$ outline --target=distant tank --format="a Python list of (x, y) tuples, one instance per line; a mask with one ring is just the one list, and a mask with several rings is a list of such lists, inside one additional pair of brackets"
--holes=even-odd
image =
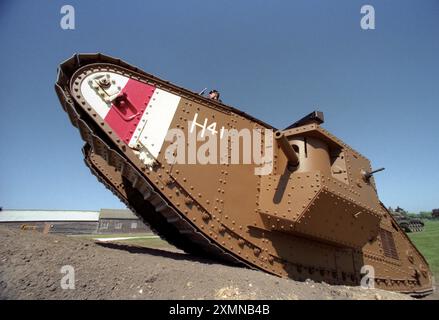
[(395, 220), (402, 229), (407, 233), (416, 232), (420, 232), (424, 230), (424, 222), (420, 219), (410, 217), (398, 212), (392, 211), (394, 212), (391, 212)]
[[(97, 178), (159, 235), (187, 252), (211, 257), (301, 281), (308, 279), (334, 284), (359, 285), (367, 268), (373, 268), (375, 287), (417, 295), (432, 293), (432, 275), (426, 261), (378, 198), (372, 170), (368, 159), (322, 128), (323, 113), (314, 112), (284, 129), (279, 130), (239, 110), (162, 80), (124, 62), (101, 54), (78, 54), (60, 65), (55, 88), (62, 106), (85, 143), (83, 150), (86, 164)], [(277, 106), (270, 106), (273, 113)]]

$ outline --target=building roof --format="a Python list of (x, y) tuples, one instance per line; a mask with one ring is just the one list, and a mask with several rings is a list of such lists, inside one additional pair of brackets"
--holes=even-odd
[(2, 210), (0, 213), (0, 222), (26, 222), (49, 221), (99, 221), (99, 212), (95, 211), (77, 211), (55, 210)]
[(101, 209), (100, 212), (99, 218), (102, 219), (138, 219), (138, 217), (128, 209)]

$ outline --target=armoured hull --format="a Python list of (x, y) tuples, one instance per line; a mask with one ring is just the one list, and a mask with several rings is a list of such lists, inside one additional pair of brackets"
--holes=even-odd
[[(236, 109), (203, 97), (146, 73), (119, 60), (99, 54), (73, 56), (59, 67), (56, 89), (62, 106), (86, 143), (84, 150), (85, 159), (93, 174), (154, 230), (165, 239), (186, 251), (206, 255), (297, 280), (311, 279), (333, 284), (359, 285), (368, 271), (369, 282), (373, 277), (375, 287), (414, 294), (427, 294), (432, 291), (432, 277), (427, 263), (379, 200), (371, 172), (369, 160), (322, 128), (320, 118), (314, 117), (300, 121), (281, 131)], [(246, 139), (250, 141), (250, 157), (245, 143)]]

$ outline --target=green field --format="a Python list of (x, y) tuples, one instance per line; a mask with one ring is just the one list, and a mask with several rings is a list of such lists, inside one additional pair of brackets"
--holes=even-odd
[(425, 219), (425, 230), (421, 232), (408, 234), (410, 238), (421, 252), (427, 260), (434, 275), (436, 279), (439, 279), (439, 220), (431, 221)]
[(170, 244), (163, 240), (159, 238), (150, 238), (148, 239), (136, 239), (124, 240), (123, 243), (142, 247), (155, 248), (167, 248), (172, 247)]

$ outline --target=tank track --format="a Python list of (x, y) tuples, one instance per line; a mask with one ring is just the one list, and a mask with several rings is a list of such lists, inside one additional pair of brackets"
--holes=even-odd
[(423, 223), (416, 221), (414, 222), (412, 222), (409, 224), (409, 228), (410, 232), (421, 232), (424, 230), (424, 226)]
[(421, 220), (408, 217), (396, 217), (394, 216), (395, 221), (396, 221), (403, 231), (407, 233), (421, 232), (423, 231), (425, 226), (423, 222)]
[[(213, 244), (206, 238), (200, 234), (185, 220), (174, 212), (172, 215), (167, 211), (173, 211), (159, 195), (149, 185), (151, 194), (147, 199), (133, 186), (129, 180), (122, 175), (117, 168), (112, 166), (103, 158), (99, 155), (94, 153), (90, 145), (86, 143), (83, 148), (84, 161), (91, 172), (102, 184), (116, 196), (134, 213), (138, 216), (140, 220), (162, 239), (179, 249), (191, 254), (202, 256), (206, 256), (230, 264), (243, 266), (243, 264), (239, 261)], [(125, 194), (114, 187), (108, 180), (114, 178), (115, 172), (121, 177), (122, 183)], [(102, 160), (98, 164), (92, 157), (98, 157)], [(106, 152), (116, 152), (107, 148)], [(163, 217), (160, 212), (168, 212)], [(136, 174), (135, 179), (141, 177)], [(100, 143), (105, 144), (101, 139)], [(130, 170), (135, 170), (130, 166)]]

